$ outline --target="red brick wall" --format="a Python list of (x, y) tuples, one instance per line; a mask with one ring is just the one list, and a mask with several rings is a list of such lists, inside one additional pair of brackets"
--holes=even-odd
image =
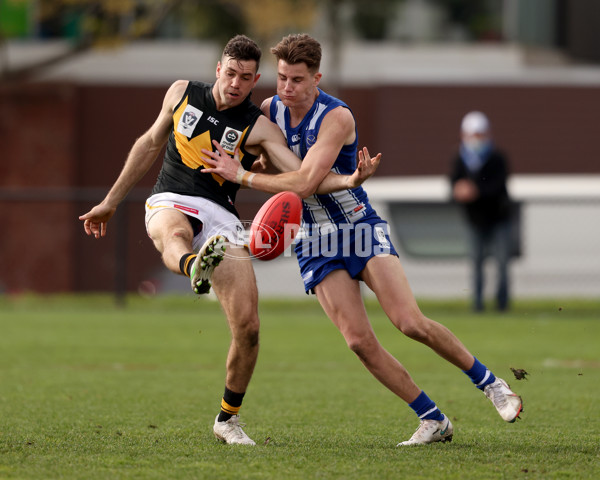
[[(11, 291), (64, 291), (73, 289), (73, 260), (71, 254), (75, 239), (72, 219), (75, 213), (73, 203), (65, 201), (47, 201), (47, 193), (60, 200), (73, 184), (74, 134), (76, 129), (78, 96), (77, 88), (65, 85), (56, 85), (50, 88), (38, 86), (0, 91), (0, 210), (0, 289)], [(21, 194), (22, 200), (13, 197)]]
[(384, 156), (377, 175), (438, 175), (447, 173), (450, 160), (458, 145), (459, 127), (463, 115), (471, 110), (483, 110), (490, 118), (496, 142), (510, 156), (512, 173), (598, 173), (600, 168), (594, 159), (600, 158), (600, 142), (595, 140), (598, 129), (598, 113), (600, 109), (600, 88), (505, 86), (464, 86), (458, 87), (390, 86), (367, 92), (355, 89), (346, 92), (345, 98), (355, 112), (359, 129), (360, 142), (375, 151), (382, 151)]

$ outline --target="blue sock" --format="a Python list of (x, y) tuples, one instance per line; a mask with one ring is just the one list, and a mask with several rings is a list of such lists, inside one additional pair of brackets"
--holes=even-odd
[(478, 389), (483, 390), (485, 386), (494, 382), (496, 378), (492, 372), (476, 358), (473, 359), (475, 360), (474, 364), (470, 370), (462, 371), (468, 376)]
[(421, 420), (436, 420), (440, 421), (443, 420), (444, 416), (433, 401), (422, 391), (418, 397), (411, 403), (408, 405), (413, 409), (417, 415)]

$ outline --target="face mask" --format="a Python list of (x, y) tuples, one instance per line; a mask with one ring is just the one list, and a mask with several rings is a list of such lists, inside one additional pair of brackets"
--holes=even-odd
[(476, 154), (480, 154), (486, 150), (490, 146), (491, 142), (489, 139), (484, 139), (472, 138), (474, 139), (465, 140), (464, 143), (465, 147)]

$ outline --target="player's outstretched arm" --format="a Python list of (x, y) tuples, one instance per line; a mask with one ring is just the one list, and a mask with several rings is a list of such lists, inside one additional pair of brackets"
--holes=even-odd
[[(255, 137), (250, 144), (258, 144), (263, 148), (272, 164), (285, 173), (270, 175), (246, 171), (239, 161), (239, 156), (229, 157), (217, 141), (212, 141), (216, 151), (201, 150), (205, 156), (201, 159), (211, 167), (203, 169), (203, 173), (215, 173), (229, 181), (271, 193), (275, 193), (287, 190), (293, 191), (304, 198), (314, 193), (325, 194), (358, 186), (373, 174), (379, 163), (381, 155), (371, 158), (366, 149), (359, 154), (359, 166), (353, 175), (339, 175), (329, 171), (343, 143), (343, 137), (336, 138), (337, 132), (333, 136), (333, 141), (320, 141), (311, 150), (320, 150), (318, 155), (307, 155), (310, 159), (303, 162), (289, 149), (279, 129), (267, 119), (263, 119), (260, 128), (255, 127), (251, 136)], [(349, 133), (353, 131), (354, 122), (342, 117)], [(336, 120), (331, 120), (331, 124), (340, 125)]]
[(78, 218), (84, 222), (84, 229), (87, 235), (93, 235), (96, 239), (105, 236), (107, 229), (107, 223), (114, 214), (118, 205), (122, 201), (137, 182), (143, 177), (153, 164), (168, 138), (172, 124), (172, 114), (173, 108), (180, 99), (187, 87), (188, 81), (181, 81), (174, 82), (165, 95), (160, 113), (153, 124), (134, 144), (127, 158), (123, 168), (119, 176), (103, 201)]
[[(363, 147), (358, 153), (357, 169), (350, 175), (344, 175), (335, 173), (330, 171), (320, 184), (315, 193), (320, 194), (327, 194), (343, 190), (356, 188), (360, 186), (376, 172), (381, 160), (382, 154), (378, 153), (375, 157), (371, 157), (367, 147)], [(251, 172), (258, 173), (267, 173), (276, 174), (282, 171), (292, 171), (292, 166), (299, 168), (296, 162), (287, 164), (287, 168), (280, 166), (279, 172), (273, 168), (269, 169), (266, 167), (270, 166), (275, 167), (268, 158), (264, 158), (261, 164), (261, 168), (252, 168)], [(295, 155), (292, 156), (297, 159)]]
[(136, 183), (140, 180), (154, 162), (149, 160), (152, 154), (157, 154), (152, 146), (151, 133), (148, 131), (136, 141), (129, 154), (122, 170), (116, 181), (102, 202), (94, 207), (87, 213), (78, 218), (84, 222), (84, 229), (87, 235), (93, 235), (96, 239), (106, 235), (107, 227), (107, 223), (114, 214), (119, 204), (126, 196)]

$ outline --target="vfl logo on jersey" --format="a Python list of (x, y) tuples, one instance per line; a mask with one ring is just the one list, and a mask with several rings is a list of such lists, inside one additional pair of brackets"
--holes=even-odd
[(315, 143), (317, 139), (316, 136), (311, 134), (306, 136), (306, 144), (308, 148), (312, 147)]
[(224, 150), (231, 154), (233, 154), (238, 147), (240, 142), (242, 138), (242, 132), (234, 129), (228, 126), (225, 130), (220, 142), (220, 144)]
[(239, 245), (240, 244), (247, 245), (249, 240), (245, 238), (245, 231), (242, 225), (238, 222), (236, 225), (236, 237)]
[(177, 126), (177, 132), (182, 134), (189, 138), (192, 136), (194, 129), (202, 116), (203, 112), (196, 108), (190, 105), (187, 105), (182, 115), (181, 116)]

